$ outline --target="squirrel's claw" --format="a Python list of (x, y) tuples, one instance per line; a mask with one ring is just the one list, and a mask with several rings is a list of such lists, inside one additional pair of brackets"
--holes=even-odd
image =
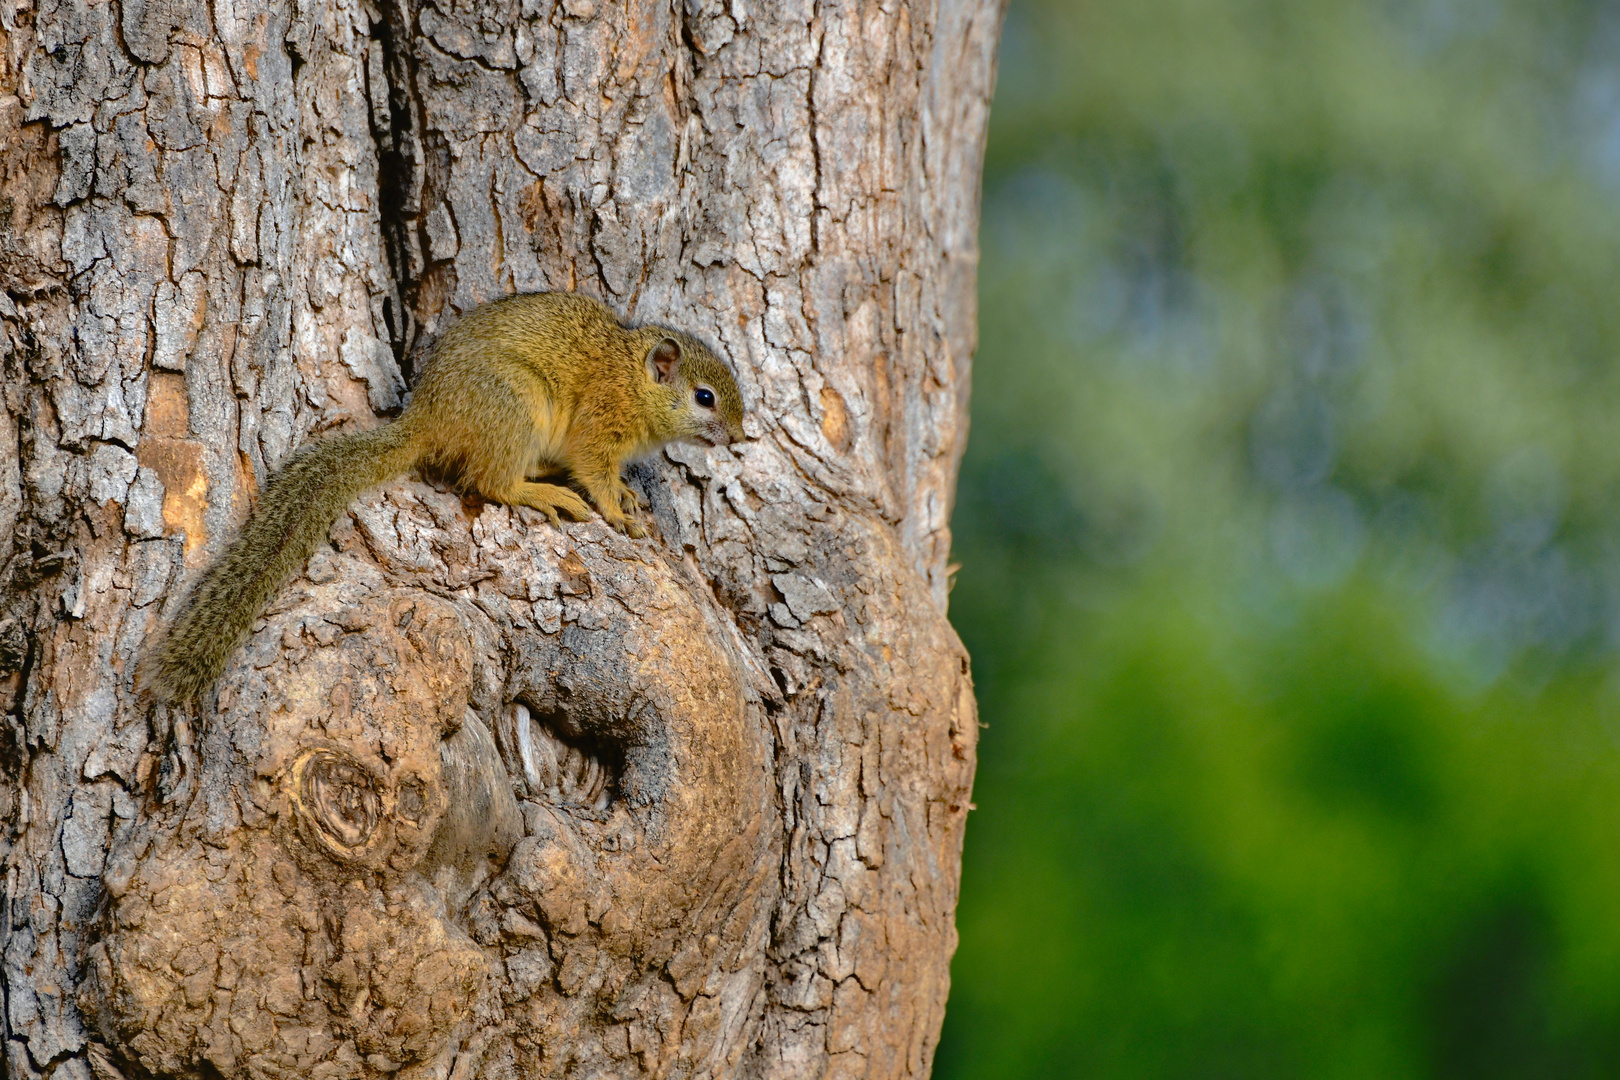
[(628, 515), (634, 515), (637, 511), (647, 508), (649, 504), (644, 496), (633, 488), (625, 486), (619, 494), (619, 501), (622, 509)]
[(635, 514), (603, 513), (604, 520), (615, 529), (634, 539), (645, 538), (650, 534)]

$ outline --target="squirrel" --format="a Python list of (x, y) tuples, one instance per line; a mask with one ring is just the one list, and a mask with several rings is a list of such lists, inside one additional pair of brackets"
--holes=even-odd
[(607, 523), (634, 538), (647, 535), (636, 514), (639, 500), (620, 478), (623, 464), (679, 439), (724, 445), (742, 438), (743, 399), (730, 369), (690, 335), (660, 327), (627, 328), (598, 301), (568, 292), (508, 296), (477, 307), (450, 326), (434, 343), (409, 404), (398, 419), (375, 428), (320, 439), (299, 450), (269, 481), (241, 533), (199, 579), (180, 614), (145, 661), (137, 679), (148, 700), (171, 705), (199, 698), (211, 687), (276, 591), (314, 551), (338, 515), (361, 492), (416, 467), (451, 480), (460, 490), (496, 503), (537, 508), (560, 527), (560, 515), (585, 521), (590, 507), (569, 487), (529, 479), (566, 471), (585, 489)]

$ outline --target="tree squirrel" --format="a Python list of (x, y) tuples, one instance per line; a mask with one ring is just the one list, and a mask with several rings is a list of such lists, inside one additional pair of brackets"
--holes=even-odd
[(198, 697), (211, 687), (272, 596), (316, 548), (336, 518), (356, 495), (416, 466), (451, 479), (462, 490), (498, 503), (534, 507), (560, 526), (559, 513), (580, 521), (589, 516), (589, 506), (570, 488), (528, 479), (568, 471), (585, 490), (609, 524), (635, 538), (647, 535), (636, 516), (638, 498), (621, 480), (622, 464), (678, 440), (702, 440), (719, 446), (742, 438), (743, 399), (731, 371), (704, 346), (686, 334), (660, 327), (627, 328), (601, 303), (574, 293), (538, 293), (503, 298), (478, 307), (450, 326), (434, 345), (410, 403), (398, 420), (372, 429), (320, 439), (299, 450), (269, 482), (241, 534), (204, 573), (175, 622), (143, 664), (138, 681), (150, 700), (171, 704)]

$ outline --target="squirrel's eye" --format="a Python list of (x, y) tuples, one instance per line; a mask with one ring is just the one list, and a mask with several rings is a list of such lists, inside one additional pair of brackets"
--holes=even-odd
[(713, 408), (715, 404), (715, 397), (713, 391), (706, 387), (698, 387), (694, 393), (694, 399), (699, 406), (706, 408)]

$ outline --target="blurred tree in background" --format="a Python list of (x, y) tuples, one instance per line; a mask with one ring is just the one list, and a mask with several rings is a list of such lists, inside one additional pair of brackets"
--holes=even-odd
[(1591, 1077), (1620, 1075), (1620, 265), (1620, 8), (1581, 0), (1014, 0), (1005, 33), (986, 178), (974, 427), (954, 523), (962, 567), (951, 613), (974, 656), (985, 731), (968, 846), (954, 982), (937, 1077)]

